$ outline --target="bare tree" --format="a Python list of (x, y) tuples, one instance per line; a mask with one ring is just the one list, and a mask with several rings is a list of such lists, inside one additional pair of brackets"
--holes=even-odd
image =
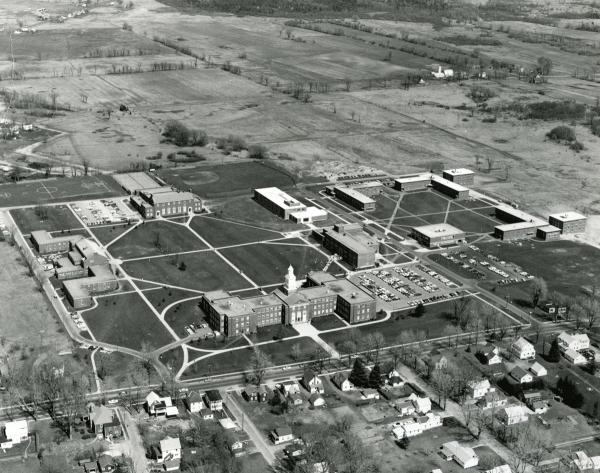
[(248, 381), (258, 386), (262, 383), (266, 375), (267, 370), (272, 364), (270, 359), (259, 347), (255, 346), (253, 349), (253, 353), (248, 367)]
[(531, 283), (531, 296), (533, 310), (537, 307), (540, 301), (546, 297), (548, 293), (548, 287), (546, 282), (543, 278), (539, 277), (535, 277)]
[(87, 176), (89, 172), (90, 164), (90, 160), (87, 156), (83, 156), (81, 160), (84, 172), (84, 176)]

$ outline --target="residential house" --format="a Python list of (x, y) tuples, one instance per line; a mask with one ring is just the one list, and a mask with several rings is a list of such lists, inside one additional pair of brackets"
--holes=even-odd
[(156, 460), (159, 462), (175, 461), (179, 462), (181, 458), (181, 444), (179, 438), (177, 438), (168, 436), (159, 442), (159, 448), (155, 452), (156, 456)]
[(331, 379), (334, 385), (344, 392), (351, 391), (355, 389), (354, 384), (349, 380), (347, 375), (343, 373), (337, 373)]
[(190, 413), (198, 413), (204, 408), (204, 404), (201, 396), (199, 392), (194, 391), (185, 399), (185, 403)]
[(202, 408), (199, 413), (200, 413), (200, 417), (204, 420), (213, 420), (214, 418), (214, 412), (207, 408)]
[(205, 402), (208, 408), (212, 411), (219, 411), (223, 409), (223, 400), (221, 395), (218, 390), (210, 390), (205, 393), (204, 399), (205, 397)]
[(302, 383), (304, 386), (311, 394), (316, 393), (323, 393), (324, 391), (322, 380), (311, 370), (309, 369), (304, 372), (304, 375), (302, 379)]
[(458, 464), (464, 469), (471, 468), (477, 466), (479, 462), (479, 458), (472, 448), (460, 445), (456, 440), (451, 442), (448, 442), (442, 445), (440, 454), (448, 461), (454, 460)]
[(536, 353), (535, 351), (535, 347), (523, 337), (519, 337), (518, 339), (514, 341), (511, 345), (510, 350), (516, 357), (523, 360), (528, 359), (534, 358)]
[(403, 378), (400, 375), (397, 370), (393, 369), (388, 373), (387, 380), (388, 385), (392, 387), (400, 387), (404, 386), (405, 382)]
[(500, 355), (500, 351), (498, 347), (493, 346), (489, 349), (482, 351), (480, 359), (487, 365), (494, 365), (502, 363), (502, 359)]
[(267, 402), (269, 399), (269, 395), (267, 389), (264, 385), (262, 385), (258, 387), (257, 392), (257, 401), (263, 403)]
[(533, 375), (529, 372), (526, 371), (520, 367), (516, 366), (511, 370), (509, 374), (512, 379), (516, 381), (520, 384), (525, 384), (533, 382)]
[(395, 408), (398, 411), (400, 416), (405, 416), (414, 414), (416, 412), (415, 407), (412, 401), (407, 401), (405, 400), (400, 402), (396, 403)]
[(294, 406), (298, 406), (303, 404), (304, 400), (304, 399), (300, 393), (293, 393), (295, 394), (290, 394), (288, 397), (289, 403)]
[(362, 399), (371, 400), (376, 400), (380, 399), (380, 395), (378, 391), (375, 389), (368, 388), (361, 390), (361, 397)]
[(542, 365), (538, 362), (534, 362), (530, 367), (529, 370), (532, 374), (538, 377), (542, 377), (547, 375), (547, 369)]
[(28, 424), (26, 420), (19, 420), (15, 421), (7, 422), (4, 427), (4, 433), (5, 439), (11, 443), (11, 446), (28, 440)]
[(424, 360), (428, 368), (428, 373), (430, 376), (433, 371), (445, 369), (448, 367), (448, 359), (443, 355), (436, 351), (432, 351)]
[(563, 352), (563, 356), (571, 363), (576, 365), (585, 364), (587, 363), (587, 359), (580, 353), (579, 352), (569, 348), (568, 348)]
[(589, 337), (585, 334), (578, 333), (570, 334), (566, 332), (562, 332), (557, 338), (559, 346), (561, 350), (565, 351), (569, 349), (577, 351), (590, 348), (590, 342)]
[(582, 472), (586, 471), (595, 470), (600, 470), (600, 456), (594, 456), (590, 457), (585, 452), (580, 450), (573, 453), (573, 464), (577, 469), (577, 470)]
[(413, 437), (419, 435), (423, 432), (422, 426), (416, 422), (412, 418), (409, 421), (401, 423), (395, 427), (392, 431), (393, 436), (398, 440), (405, 438)]
[(114, 458), (108, 455), (102, 455), (98, 458), (97, 462), (99, 470), (99, 472), (104, 473), (109, 473), (115, 470)]
[(98, 467), (96, 462), (93, 462), (89, 461), (91, 462), (86, 462), (83, 464), (84, 470), (87, 473), (97, 473), (98, 471)]
[(488, 379), (483, 379), (481, 380), (474, 380), (469, 382), (467, 386), (468, 388), (468, 395), (472, 398), (477, 400), (483, 397), (486, 393), (492, 389), (490, 383)]
[(309, 398), (309, 400), (310, 404), (314, 407), (321, 407), (325, 406), (326, 403), (324, 398), (322, 397), (320, 393), (316, 392), (312, 394), (311, 394)]
[(295, 438), (290, 427), (286, 426), (282, 426), (275, 429), (271, 432), (271, 438), (274, 444), (276, 445), (291, 441)]
[(420, 397), (413, 393), (406, 399), (411, 401), (415, 407), (415, 411), (420, 414), (425, 414), (432, 410), (431, 400), (427, 397)]
[(481, 398), (477, 402), (478, 405), (484, 409), (492, 409), (507, 406), (507, 398), (501, 392), (493, 390), (488, 392)]
[(114, 415), (111, 423), (104, 424), (103, 430), (103, 434), (105, 439), (112, 439), (120, 437), (124, 434), (118, 416)]
[(291, 381), (285, 381), (281, 383), (281, 389), (283, 393), (287, 396), (291, 394), (295, 394), (300, 393), (300, 387), (297, 381), (293, 380), (289, 380)]
[(501, 409), (498, 414), (499, 419), (506, 425), (512, 425), (528, 421), (528, 415), (526, 410), (520, 405), (510, 405), (512, 406), (507, 406)]
[(502, 465), (501, 465), (485, 471), (484, 473), (512, 473), (511, 469), (508, 464), (504, 464)]
[(149, 414), (150, 415), (157, 416), (176, 417), (178, 414), (178, 408), (172, 404), (171, 397), (167, 396), (163, 397), (159, 396), (156, 392), (152, 391), (148, 395), (145, 400), (146, 408)]

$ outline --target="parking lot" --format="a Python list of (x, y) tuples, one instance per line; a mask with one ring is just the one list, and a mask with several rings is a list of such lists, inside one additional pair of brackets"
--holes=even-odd
[(381, 300), (391, 310), (396, 310), (410, 306), (415, 306), (421, 303), (431, 303), (458, 296), (458, 286), (446, 277), (421, 264), (416, 264), (411, 266), (399, 266), (384, 270), (373, 270), (357, 275), (354, 281)]
[(105, 199), (86, 201), (71, 205), (73, 210), (86, 225), (91, 226), (106, 224), (113, 224), (126, 222), (132, 220), (140, 220), (140, 215), (128, 205), (127, 200), (115, 198), (116, 199)]

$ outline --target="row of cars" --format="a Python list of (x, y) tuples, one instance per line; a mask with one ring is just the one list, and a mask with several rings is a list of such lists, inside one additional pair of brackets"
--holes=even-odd
[(91, 226), (104, 224), (123, 223), (130, 220), (133, 212), (128, 212), (128, 208), (122, 208), (115, 200), (109, 199), (102, 199), (84, 202), (78, 205), (73, 205), (73, 209), (85, 224)]
[(71, 317), (74, 323), (77, 327), (79, 329), (83, 331), (88, 329), (86, 323), (78, 312), (71, 312)]
[(450, 288), (457, 287), (457, 285), (449, 279), (433, 270), (426, 267), (420, 264), (419, 264), (415, 267), (419, 270), (425, 273), (444, 284), (446, 286)]

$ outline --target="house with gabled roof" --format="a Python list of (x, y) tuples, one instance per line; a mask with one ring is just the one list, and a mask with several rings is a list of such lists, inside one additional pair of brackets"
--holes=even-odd
[(304, 373), (302, 380), (303, 385), (311, 394), (316, 393), (324, 393), (324, 389), (322, 380), (311, 370), (307, 369)]

